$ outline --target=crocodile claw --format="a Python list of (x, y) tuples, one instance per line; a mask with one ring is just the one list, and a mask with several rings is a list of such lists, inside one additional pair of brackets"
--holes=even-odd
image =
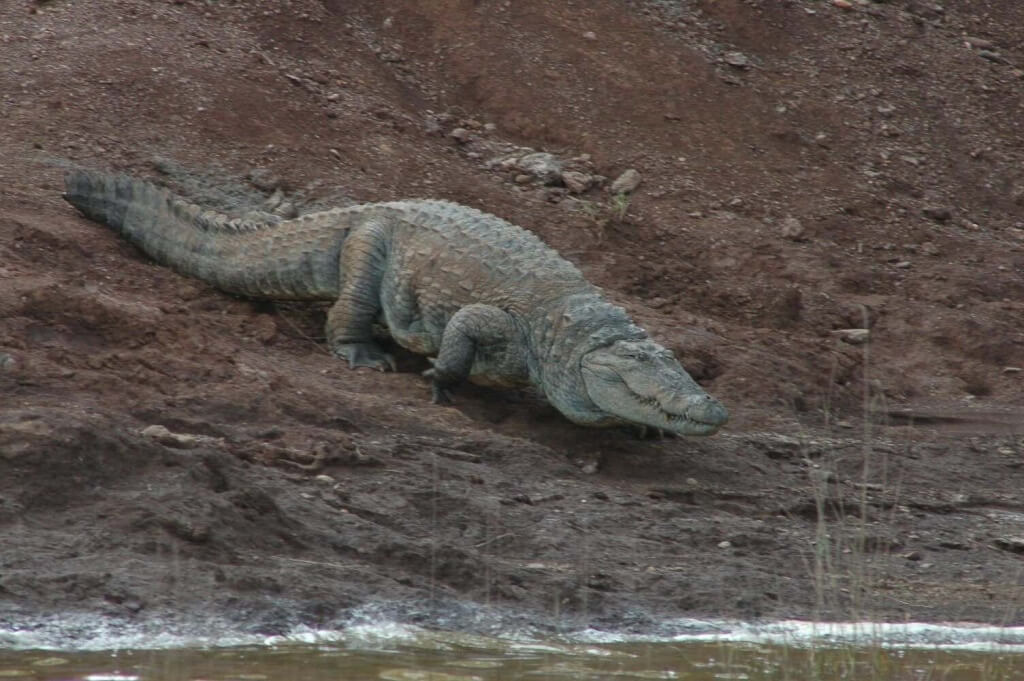
[(432, 403), (440, 405), (450, 405), (454, 403), (452, 394), (449, 390), (440, 387), (436, 382), (432, 384)]
[[(436, 379), (437, 374), (436, 369), (433, 367), (422, 372), (423, 376), (432, 380), (432, 397), (431, 402), (434, 404), (449, 405), (454, 403), (451, 391), (440, 386)], [(427, 360), (433, 365), (435, 361), (434, 357)]]
[(646, 440), (654, 440), (676, 439), (676, 433), (656, 427), (639, 424), (636, 427), (636, 432), (639, 439)]
[(383, 372), (389, 370), (396, 371), (397, 367), (394, 356), (381, 350), (375, 345), (371, 343), (348, 343), (339, 345), (334, 349), (335, 354), (347, 360), (350, 368), (365, 367), (377, 369)]

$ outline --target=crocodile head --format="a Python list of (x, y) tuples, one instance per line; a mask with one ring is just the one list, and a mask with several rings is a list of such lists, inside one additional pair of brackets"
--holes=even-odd
[(705, 392), (682, 367), (671, 352), (648, 339), (617, 341), (583, 354), (580, 363), (582, 376), (590, 401), (601, 410), (617, 420), (644, 425), (684, 435), (711, 435), (728, 421), (728, 413), (724, 406)]

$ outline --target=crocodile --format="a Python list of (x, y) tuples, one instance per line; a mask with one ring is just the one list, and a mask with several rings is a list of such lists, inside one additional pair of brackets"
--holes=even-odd
[(728, 421), (727, 409), (698, 385), (669, 350), (656, 343), (574, 266), (530, 232), (478, 209), (442, 200), (405, 200), (361, 204), (312, 213), (286, 220), (267, 215), (236, 218), (196, 205), (152, 183), (125, 175), (76, 169), (66, 172), (64, 198), (87, 218), (107, 225), (155, 261), (232, 294), (265, 300), (332, 300), (326, 319), (326, 337), (331, 351), (352, 366), (395, 370), (395, 360), (376, 343), (374, 325), (382, 322), (397, 345), (431, 358), (432, 400), (447, 404), (454, 388), (465, 381), (497, 387), (533, 387), (571, 422), (588, 426), (636, 425), (678, 435), (711, 435)]

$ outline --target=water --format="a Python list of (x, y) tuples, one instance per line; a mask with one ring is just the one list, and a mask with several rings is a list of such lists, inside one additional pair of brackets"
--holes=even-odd
[(0, 681), (323, 681), (378, 679), (385, 681), (475, 681), (534, 679), (538, 681), (660, 679), (687, 681), (825, 681), (909, 680), (914, 681), (1012, 681), (1024, 679), (1024, 631), (981, 628), (916, 627), (911, 624), (889, 630), (870, 625), (825, 628), (785, 623), (757, 627), (705, 624), (666, 640), (628, 640), (594, 632), (581, 632), (569, 639), (517, 640), (461, 634), (436, 633), (397, 625), (362, 626), (341, 632), (311, 632), (262, 640), (259, 645), (215, 646), (208, 640), (202, 646), (78, 651), (36, 649), (0, 649)]

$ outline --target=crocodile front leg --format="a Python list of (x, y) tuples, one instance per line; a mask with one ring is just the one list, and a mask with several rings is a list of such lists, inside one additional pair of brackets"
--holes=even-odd
[(386, 270), (387, 248), (387, 232), (379, 223), (369, 223), (354, 230), (343, 242), (339, 264), (339, 297), (327, 313), (326, 334), (329, 346), (335, 354), (347, 360), (351, 368), (363, 366), (383, 370), (396, 368), (394, 358), (383, 350), (373, 341), (372, 326), (381, 309), (380, 294), (382, 279)]
[(519, 341), (519, 334), (512, 316), (496, 307), (482, 304), (472, 304), (462, 308), (451, 317), (443, 332), (439, 353), (431, 368), (423, 373), (432, 379), (433, 403), (451, 403), (450, 390), (473, 375), (478, 382), (501, 385), (516, 385), (525, 381), (527, 374), (524, 345)]

